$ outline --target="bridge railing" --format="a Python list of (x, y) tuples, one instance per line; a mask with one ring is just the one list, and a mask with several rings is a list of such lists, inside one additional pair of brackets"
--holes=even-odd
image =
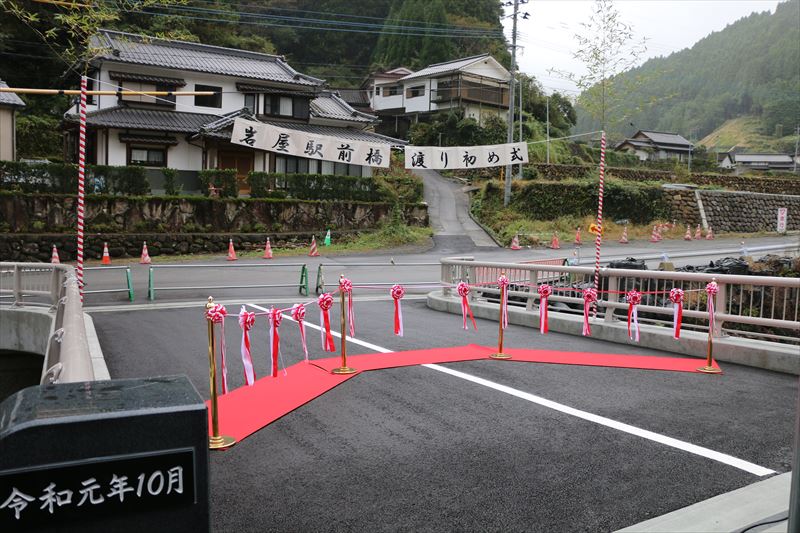
[[(800, 344), (800, 278), (753, 276), (602, 268), (600, 272), (601, 290), (598, 301), (598, 316), (609, 322), (619, 319), (629, 306), (624, 300), (624, 292), (635, 289), (644, 294), (639, 310), (641, 322), (671, 326), (674, 311), (668, 295), (671, 288), (677, 287), (686, 291), (683, 306), (684, 327), (708, 330), (707, 296), (703, 288), (714, 279), (720, 287), (715, 302), (715, 319), (714, 336), (730, 335), (753, 337)], [(555, 289), (549, 300), (551, 304), (550, 312), (582, 313), (583, 306), (582, 289), (593, 286), (594, 268), (587, 267), (488, 262), (452, 258), (441, 260), (441, 281), (445, 285), (444, 294), (451, 295), (454, 289), (446, 287), (462, 281), (477, 285), (470, 294), (471, 299), (497, 300), (499, 292), (495, 282), (503, 271), (509, 279), (509, 302), (533, 310), (539, 299), (537, 287), (546, 282)]]
[[(24, 311), (26, 307), (42, 308), (47, 306), (49, 312), (53, 314), (53, 320), (46, 348), (41, 383), (88, 381), (95, 379), (88, 345), (82, 305), (77, 281), (73, 267), (61, 264), (29, 263), (10, 263), (0, 262), (0, 303), (10, 302), (9, 306), (0, 307), (2, 314)], [(12, 315), (6, 315), (6, 319), (12, 320)]]

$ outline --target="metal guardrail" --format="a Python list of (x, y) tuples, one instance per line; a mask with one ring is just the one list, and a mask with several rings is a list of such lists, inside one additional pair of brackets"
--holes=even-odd
[(83, 272), (124, 270), (125, 278), (125, 287), (119, 288), (92, 290), (85, 290), (91, 286), (88, 279), (92, 276), (85, 276), (84, 287), (84, 295), (89, 294), (114, 293), (124, 292), (128, 294), (129, 301), (134, 302), (134, 291), (130, 266), (102, 266), (100, 267), (85, 267)]
[[(367, 267), (384, 269), (388, 267), (420, 267), (424, 266), (431, 267), (438, 267), (440, 263), (434, 262), (397, 263), (393, 261), (381, 263), (320, 263), (317, 268), (315, 287), (315, 291), (318, 296), (325, 291), (324, 270), (324, 266), (333, 267), (337, 267), (338, 269), (361, 268)], [(385, 286), (390, 287), (396, 284), (407, 285), (430, 283), (438, 283), (438, 280), (410, 282), (405, 283), (396, 281), (392, 282), (369, 282), (369, 286)]]
[[(257, 264), (197, 264), (175, 265), (150, 265), (148, 275), (148, 300), (156, 300), (156, 291), (196, 290), (201, 289), (240, 289), (263, 288), (297, 287), (299, 294), (308, 296), (308, 269), (305, 263), (289, 263)], [(300, 278), (298, 284), (246, 284), (189, 286), (185, 285), (177, 286), (155, 286), (155, 271), (166, 269), (196, 269), (211, 268), (221, 271), (240, 268), (280, 268), (283, 267), (300, 267)]]
[[(621, 293), (600, 293), (598, 302), (599, 312), (607, 322), (615, 321), (615, 310), (626, 310), (628, 306), (624, 301), (624, 293), (635, 288), (642, 292), (659, 291), (661, 294), (645, 294), (639, 307), (640, 321), (666, 325), (672, 322), (673, 307), (666, 295), (672, 287), (679, 287), (685, 291), (683, 315), (699, 329), (707, 329), (707, 302), (704, 287), (709, 281), (716, 280), (719, 286), (715, 304), (715, 327), (712, 334), (717, 337), (727, 334), (737, 336), (760, 337), (792, 343), (800, 343), (800, 279), (778, 277), (601, 268), (600, 274), (602, 289)], [(584, 267), (487, 262), (449, 258), (441, 260), (441, 281), (446, 295), (451, 293), (449, 286), (462, 280), (473, 284), (479, 279), (485, 280), (486, 286), (471, 292), (472, 299), (491, 297), (499, 294), (499, 290), (491, 285), (503, 271), (510, 280), (509, 302), (524, 305), (530, 311), (538, 302), (539, 296), (536, 287), (545, 282), (555, 287), (568, 290), (554, 292), (549, 298), (553, 305), (551, 312), (581, 313), (583, 302), (581, 288), (592, 286), (594, 268)], [(753, 331), (755, 325), (775, 329), (771, 332), (761, 333)]]
[[(79, 290), (73, 267), (60, 264), (32, 263), (8, 263), (0, 262), (0, 296), (12, 299), (9, 309), (31, 306), (47, 307), (55, 315), (45, 354), (41, 383), (90, 381), (95, 379), (87, 339), (82, 306)], [(2, 312), (13, 312), (4, 308)]]

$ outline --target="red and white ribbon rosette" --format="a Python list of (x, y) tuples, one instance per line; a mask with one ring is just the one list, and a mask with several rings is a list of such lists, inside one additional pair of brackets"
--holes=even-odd
[(669, 294), (669, 298), (673, 304), (674, 309), (673, 320), (673, 337), (678, 340), (680, 337), (682, 318), (682, 303), (684, 299), (684, 291), (679, 288), (672, 288)]
[(584, 309), (584, 318), (583, 322), (582, 335), (587, 336), (591, 336), (591, 329), (589, 321), (589, 310), (593, 303), (597, 301), (598, 297), (597, 290), (593, 288), (583, 289)]
[(270, 324), (270, 329), (269, 333), (270, 341), (271, 367), (271, 373), (272, 377), (277, 377), (278, 373), (278, 361), (280, 354), (280, 339), (278, 330), (283, 316), (280, 309), (270, 308), (268, 316)]
[(405, 290), (400, 284), (394, 284), (390, 290), (390, 294), (394, 301), (394, 334), (401, 337), (403, 336), (403, 322), (401, 300), (405, 294)]
[(331, 332), (330, 317), (329, 312), (333, 304), (333, 296), (329, 293), (323, 293), (318, 298), (317, 302), (320, 309), (320, 325), (322, 348), (323, 351), (331, 352), (335, 352), (336, 350)]
[(355, 337), (354, 328), (354, 314), (352, 292), (353, 288), (351, 280), (347, 278), (341, 278), (339, 283), (340, 291), (344, 292), (347, 296), (347, 315), (349, 326), (349, 333), (351, 337)]
[(553, 290), (551, 286), (547, 284), (543, 284), (538, 287), (538, 293), (540, 297), (539, 307), (540, 325), (540, 334), (545, 334), (549, 331), (548, 322), (548, 297), (552, 294)]
[(226, 394), (228, 390), (225, 348), (225, 343), (224, 320), (227, 315), (227, 312), (224, 306), (220, 304), (214, 304), (209, 310), (208, 308), (206, 315), (208, 320), (215, 324), (220, 324), (220, 353), (222, 372), (222, 394)]
[(306, 338), (304, 319), (306, 314), (305, 304), (296, 304), (292, 307), (291, 314), (292, 318), (298, 323), (306, 364), (309, 360)]
[(470, 288), (468, 284), (462, 281), (458, 283), (456, 288), (457, 292), (461, 298), (461, 302), (463, 325), (464, 330), (468, 330), (467, 321), (468, 314), (476, 331), (477, 327), (469, 302), (468, 297), (470, 290)]
[(502, 328), (506, 329), (508, 325), (508, 293), (509, 279), (504, 275), (500, 275), (498, 279), (498, 286), (501, 291), (501, 320)]
[[(638, 320), (638, 306), (641, 302), (642, 298), (642, 293), (634, 289), (626, 293), (626, 300), (629, 304), (628, 313), (628, 321), (627, 325), (629, 338), (639, 343), (640, 338), (640, 332)], [(632, 323), (633, 325), (633, 333), (632, 330)]]
[(256, 320), (255, 313), (246, 311), (245, 306), (242, 306), (238, 316), (239, 320), (239, 324), (242, 329), (241, 353), (246, 384), (251, 387), (254, 383), (256, 378), (252, 360), (250, 336), (249, 332), (255, 324)]
[(715, 297), (719, 290), (718, 285), (714, 280), (706, 285), (707, 301), (707, 308), (709, 315), (709, 334), (713, 334), (713, 332), (715, 325)]

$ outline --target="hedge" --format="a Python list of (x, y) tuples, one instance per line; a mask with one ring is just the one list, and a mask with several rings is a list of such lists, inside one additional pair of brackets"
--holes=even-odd
[(236, 173), (236, 169), (208, 169), (202, 170), (198, 173), (198, 177), (201, 184), (203, 194), (208, 197), (210, 193), (209, 188), (210, 184), (219, 189), (219, 197), (238, 197), (238, 186)]
[[(597, 205), (597, 184), (595, 180), (575, 181), (544, 182), (536, 181), (519, 181), (512, 183), (512, 194), (510, 207), (521, 214), (537, 220), (554, 220), (564, 216), (582, 217), (596, 213)], [(669, 208), (663, 196), (662, 188), (654, 185), (622, 182), (608, 179), (605, 184), (604, 205), (604, 216), (613, 219), (628, 219), (635, 223), (646, 223), (652, 220), (668, 216)], [(482, 210), (499, 208), (502, 204), (502, 184), (497, 181), (487, 182), (483, 192)]]
[(256, 197), (276, 196), (274, 192), (283, 193), (285, 197), (304, 200), (330, 200), (353, 201), (380, 202), (386, 200), (386, 195), (381, 192), (375, 179), (368, 177), (310, 174), (279, 174), (259, 172), (251, 172), (248, 178), (251, 188), (251, 196)]
[[(0, 161), (0, 189), (9, 190), (16, 190), (29, 193), (36, 192), (75, 193), (77, 189), (77, 164), (43, 163), (31, 164), (8, 161)], [(150, 193), (150, 186), (143, 167), (134, 166), (120, 167), (116, 166), (88, 165), (86, 177), (86, 192), (91, 193), (131, 195), (145, 195)]]

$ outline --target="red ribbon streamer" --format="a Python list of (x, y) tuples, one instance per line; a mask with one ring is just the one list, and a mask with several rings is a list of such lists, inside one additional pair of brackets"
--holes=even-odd
[(280, 309), (271, 308), (269, 312), (270, 328), (270, 340), (271, 362), (271, 373), (272, 377), (277, 377), (278, 373), (278, 360), (280, 353), (280, 339), (278, 331), (279, 326), (282, 319), (282, 315)]
[(707, 308), (709, 315), (709, 334), (713, 334), (713, 332), (715, 325), (715, 310), (714, 306), (715, 302), (715, 297), (719, 289), (718, 284), (714, 281), (711, 282), (706, 285), (707, 299)]
[(501, 275), (498, 279), (498, 285), (501, 291), (501, 320), (502, 328), (506, 329), (508, 325), (508, 293), (509, 279), (505, 275)]
[(239, 315), (239, 324), (243, 332), (241, 350), (245, 380), (247, 385), (251, 386), (254, 384), (256, 377), (252, 360), (250, 336), (249, 330), (255, 325), (255, 313), (246, 311), (243, 305)]
[(540, 320), (540, 333), (545, 334), (549, 332), (548, 317), (548, 298), (552, 293), (552, 286), (544, 284), (537, 288), (540, 298), (539, 310)]
[(674, 308), (673, 325), (673, 335), (675, 339), (679, 339), (681, 330), (682, 318), (682, 304), (684, 297), (684, 291), (679, 288), (674, 288), (670, 290), (669, 298), (673, 303)]
[(318, 299), (318, 305), (320, 308), (320, 323), (321, 329), (322, 351), (335, 352), (336, 350), (331, 332), (329, 311), (333, 304), (333, 296), (329, 293), (322, 293)]
[(401, 301), (405, 293), (405, 289), (399, 284), (396, 284), (391, 287), (390, 294), (394, 301), (394, 334), (401, 337), (403, 336), (403, 323)]
[(591, 336), (591, 329), (589, 321), (589, 311), (592, 303), (597, 301), (597, 291), (593, 288), (583, 289), (584, 307), (584, 316), (582, 332), (583, 336)]
[(475, 331), (477, 327), (468, 299), (470, 288), (468, 284), (462, 281), (457, 284), (457, 292), (461, 297), (461, 301), (463, 324), (463, 329), (468, 330), (467, 321), (467, 314), (472, 322)]
[[(640, 338), (640, 332), (639, 328), (637, 307), (641, 302), (642, 295), (639, 291), (631, 290), (626, 295), (626, 299), (629, 303), (628, 314), (628, 320), (627, 325), (629, 338), (638, 342)], [(633, 335), (632, 332), (632, 323), (633, 325)]]
[(354, 325), (355, 321), (354, 316), (353, 301), (352, 292), (353, 288), (352, 283), (348, 278), (340, 278), (340, 290), (344, 292), (347, 296), (347, 311), (349, 327), (349, 333), (351, 337), (355, 337)]
[(309, 356), (307, 346), (305, 330), (305, 325), (303, 321), (305, 317), (306, 312), (304, 304), (295, 304), (292, 309), (292, 318), (297, 322), (299, 327), (302, 345), (306, 362), (309, 363)]
[(225, 342), (224, 319), (227, 315), (227, 312), (224, 306), (219, 304), (214, 304), (207, 312), (207, 318), (213, 322), (211, 323), (220, 323), (220, 352), (222, 375), (222, 394), (228, 393), (227, 374), (226, 363)]

